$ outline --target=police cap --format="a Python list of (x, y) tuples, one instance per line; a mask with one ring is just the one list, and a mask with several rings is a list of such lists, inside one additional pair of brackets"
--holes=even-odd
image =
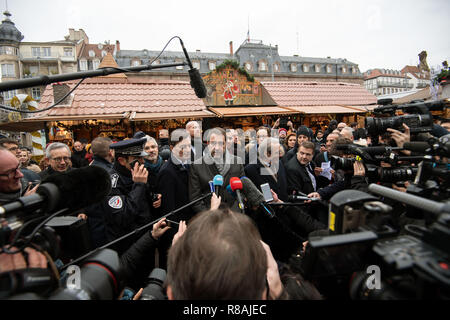
[(139, 156), (143, 157), (148, 155), (147, 153), (143, 151), (144, 149), (145, 144), (148, 140), (145, 138), (138, 139), (132, 138), (130, 139), (129, 139), (114, 143), (110, 145), (110, 149), (114, 149), (116, 154), (135, 156), (139, 157)]

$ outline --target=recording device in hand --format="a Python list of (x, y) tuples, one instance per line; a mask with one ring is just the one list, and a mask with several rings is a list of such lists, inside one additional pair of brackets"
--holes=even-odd
[(265, 183), (260, 185), (264, 198), (266, 202), (270, 202), (274, 200), (272, 195), (271, 190), (269, 183)]
[(289, 195), (288, 198), (289, 201), (297, 202), (302, 201), (309, 201), (307, 200), (313, 201), (317, 201), (321, 200), (318, 198), (303, 196), (293, 195)]
[(148, 278), (148, 284), (143, 290), (141, 295), (140, 300), (167, 300), (167, 297), (165, 293), (164, 286), (164, 282), (166, 278), (166, 272), (164, 269), (157, 268), (153, 269)]
[[(410, 128), (410, 132), (413, 133), (430, 132), (433, 128), (433, 116), (431, 111), (439, 110), (443, 110), (447, 107), (448, 101), (444, 100), (428, 102), (418, 101), (412, 103), (395, 105), (391, 104), (392, 101), (384, 101), (385, 105), (379, 107), (374, 109), (373, 112), (377, 115), (381, 116), (390, 115), (390, 117), (365, 117), (365, 126), (370, 136), (374, 137), (384, 133), (388, 127), (402, 131), (404, 123)], [(402, 111), (407, 114), (399, 116), (395, 116), (396, 111)]]
[[(261, 207), (266, 215), (270, 218), (274, 218), (275, 214), (273, 210), (267, 204), (266, 206), (267, 201), (265, 197), (257, 188), (251, 180), (247, 177), (243, 176), (241, 180), (243, 187), (242, 189), (245, 197), (246, 197), (249, 206), (254, 208), (257, 207)], [(269, 190), (270, 193), (270, 187)]]
[[(406, 210), (411, 207), (423, 210), (433, 215), (435, 221), (425, 227), (407, 225), (403, 228), (398, 219), (400, 215), (393, 212), (393, 207), (382, 202), (374, 195), (355, 190), (344, 190), (331, 197), (329, 212), (329, 235), (311, 236), (303, 257), (296, 268), (307, 279), (314, 280), (322, 294), (330, 298), (346, 297), (353, 299), (447, 299), (450, 293), (450, 274), (448, 270), (450, 249), (450, 203), (440, 203), (371, 183), (368, 190), (380, 196), (407, 204)], [(369, 279), (372, 274), (367, 271), (370, 265), (380, 268), (381, 276), (377, 279), (380, 290), (374, 290)]]
[(105, 169), (97, 166), (89, 166), (72, 170), (65, 173), (61, 173), (57, 172), (43, 180), (37, 189), (36, 193), (32, 195), (19, 198), (18, 200), (0, 206), (0, 215), (7, 217), (12, 214), (16, 214), (21, 215), (38, 210), (43, 213), (53, 212), (65, 208), (75, 211), (102, 200), (111, 191), (111, 180), (109, 175)]

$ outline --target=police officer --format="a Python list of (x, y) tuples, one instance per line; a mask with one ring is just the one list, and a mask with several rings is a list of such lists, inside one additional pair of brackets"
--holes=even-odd
[[(151, 213), (151, 201), (148, 197), (147, 183), (148, 173), (144, 166), (144, 158), (147, 154), (143, 151), (144, 146), (147, 140), (143, 139), (130, 139), (111, 144), (109, 148), (115, 150), (115, 161), (113, 167), (109, 172), (111, 177), (112, 187), (110, 194), (104, 199), (101, 205), (101, 209), (105, 224), (105, 230), (106, 240), (109, 242), (151, 221), (153, 217)], [(116, 249), (120, 254), (131, 245), (135, 239), (131, 237), (121, 241), (116, 245), (110, 248)]]

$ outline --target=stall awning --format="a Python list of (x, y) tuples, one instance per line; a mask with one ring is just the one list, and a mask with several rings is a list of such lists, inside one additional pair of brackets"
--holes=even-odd
[(289, 106), (289, 107), (285, 109), (290, 109), (296, 112), (301, 112), (307, 114), (327, 114), (350, 113), (363, 113), (367, 112), (366, 110), (361, 107), (337, 106), (296, 106), (298, 107), (293, 106)]
[(169, 119), (192, 118), (198, 118), (215, 117), (215, 114), (209, 111), (202, 110), (200, 111), (196, 111), (174, 112), (163, 112), (141, 113), (136, 113), (135, 116), (131, 115), (130, 120), (134, 121), (157, 120)]
[(25, 120), (27, 121), (13, 122), (1, 123), (0, 126), (0, 130), (2, 130), (12, 132), (31, 132), (43, 129), (45, 128), (45, 122), (43, 121), (39, 121), (33, 120), (35, 121)]
[(73, 120), (71, 121), (84, 120), (93, 120), (118, 119), (122, 119), (126, 118), (125, 113), (115, 113), (117, 114), (111, 113), (113, 114), (93, 114), (88, 116), (84, 115), (64, 115), (50, 116), (46, 116), (32, 120), (33, 121), (68, 121)]
[(261, 115), (288, 114), (303, 113), (302, 111), (291, 110), (287, 108), (280, 107), (274, 106), (268, 107), (209, 107), (209, 110), (215, 113), (217, 116), (222, 117), (248, 116)]

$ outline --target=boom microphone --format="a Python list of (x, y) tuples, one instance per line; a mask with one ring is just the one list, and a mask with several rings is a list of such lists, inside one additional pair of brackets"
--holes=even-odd
[(232, 191), (234, 191), (236, 194), (238, 202), (239, 207), (242, 213), (244, 213), (244, 206), (242, 198), (241, 191), (243, 189), (243, 185), (241, 180), (237, 177), (232, 177), (230, 180), (230, 184)]
[(192, 64), (186, 49), (185, 49), (183, 41), (179, 38), (184, 53), (188, 63), (190, 70), (187, 72), (189, 72), (190, 80), (191, 87), (194, 89), (195, 93), (198, 98), (205, 98), (207, 94), (207, 91), (202, 78), (200, 74), (198, 69), (194, 68)]
[(74, 211), (98, 202), (104, 197), (108, 195), (111, 189), (111, 178), (106, 170), (97, 166), (89, 166), (84, 168), (74, 169), (65, 173), (54, 173), (43, 181), (39, 186), (35, 194), (19, 198), (15, 201), (0, 206), (0, 215), (6, 214), (21, 210), (27, 212), (40, 208), (45, 212), (51, 212), (66, 208)]

